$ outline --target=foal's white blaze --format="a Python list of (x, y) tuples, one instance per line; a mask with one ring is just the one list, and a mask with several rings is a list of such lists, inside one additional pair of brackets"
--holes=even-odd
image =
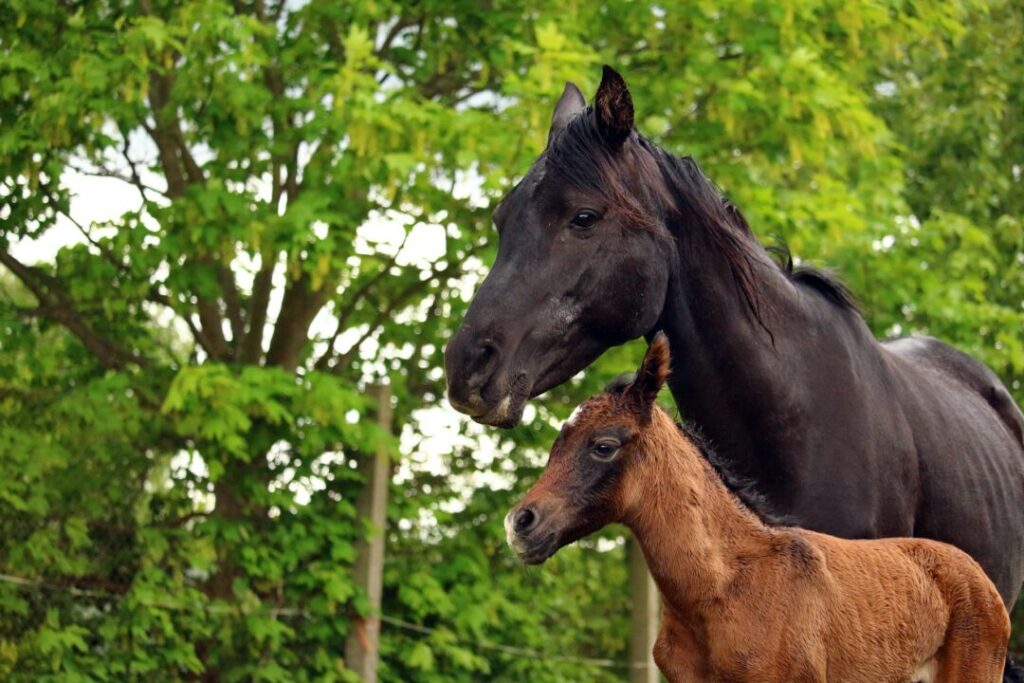
[(931, 659), (918, 668), (911, 676), (910, 683), (933, 683), (937, 672), (937, 660)]
[(580, 414), (582, 408), (582, 404), (579, 404), (573, 411), (565, 422), (565, 426), (570, 427), (574, 425)]

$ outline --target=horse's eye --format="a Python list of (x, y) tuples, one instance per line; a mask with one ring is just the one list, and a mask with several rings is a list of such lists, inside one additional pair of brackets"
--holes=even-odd
[(619, 450), (620, 446), (618, 442), (610, 440), (602, 440), (594, 444), (591, 449), (591, 454), (595, 459), (603, 462), (607, 462), (613, 459)]
[(594, 226), (600, 217), (598, 213), (589, 209), (583, 209), (575, 214), (571, 221), (572, 227), (576, 229), (588, 229)]

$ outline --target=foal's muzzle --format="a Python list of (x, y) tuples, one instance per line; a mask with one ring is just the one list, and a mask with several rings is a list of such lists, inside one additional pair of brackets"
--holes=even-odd
[(557, 539), (558, 535), (550, 529), (550, 525), (542, 523), (541, 512), (534, 505), (523, 505), (515, 507), (505, 516), (506, 539), (509, 546), (525, 564), (541, 564), (558, 550)]

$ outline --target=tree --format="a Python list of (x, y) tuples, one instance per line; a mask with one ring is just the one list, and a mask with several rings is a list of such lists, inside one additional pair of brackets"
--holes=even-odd
[[(540, 572), (523, 573), (502, 548), (501, 516), (538, 467), (559, 419), (607, 379), (635, 365), (637, 344), (612, 351), (584, 376), (535, 403), (533, 418), (515, 432), (487, 436), (459, 422), (455, 453), (427, 456), (426, 438), (443, 397), (441, 351), (494, 249), (489, 208), (542, 149), (553, 100), (569, 78), (591, 93), (602, 61), (615, 64), (630, 78), (642, 130), (675, 152), (694, 154), (744, 210), (761, 236), (784, 239), (797, 256), (835, 265), (860, 295), (876, 331), (931, 331), (986, 359), (1022, 397), (1020, 165), (1020, 11), (1011, 4), (901, 3), (852, 7), (809, 2), (698, 3), (683, 13), (656, 3), (421, 2), (91, 2), (76, 6), (45, 0), (14, 0), (0, 8), (0, 570), (29, 584), (0, 582), (0, 675), (11, 680), (345, 680), (341, 643), (365, 604), (349, 573), (363, 528), (352, 505), (361, 484), (354, 464), (385, 442), (398, 460), (386, 576), (383, 678), (390, 680), (619, 680), (626, 639), (624, 558), (616, 531), (581, 549), (567, 549)], [(94, 177), (136, 206), (108, 221), (86, 221), (73, 188)], [(396, 434), (379, 433), (364, 389), (387, 382), (395, 393)], [(78, 236), (51, 259), (31, 261), (27, 247), (70, 229)]]

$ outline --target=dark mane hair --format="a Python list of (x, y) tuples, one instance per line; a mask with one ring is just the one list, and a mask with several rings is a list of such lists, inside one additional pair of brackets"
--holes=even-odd
[(860, 312), (856, 298), (846, 285), (842, 282), (836, 274), (828, 270), (806, 266), (794, 266), (792, 255), (787, 245), (783, 244), (777, 244), (765, 249), (775, 257), (779, 267), (793, 282), (813, 289), (838, 306)]
[(692, 442), (726, 487), (740, 502), (743, 506), (750, 510), (765, 524), (771, 526), (791, 526), (793, 521), (775, 512), (771, 507), (768, 501), (757, 489), (753, 480), (738, 475), (730, 469), (726, 461), (720, 458), (697, 427), (682, 421), (676, 421), (677, 426), (687, 439)]
[[(765, 265), (764, 255), (767, 251), (757, 240), (741, 212), (702, 171), (693, 157), (676, 157), (635, 131), (627, 141), (624, 153), (610, 147), (604, 139), (592, 107), (588, 107), (553, 137), (544, 156), (546, 170), (557, 174), (576, 187), (602, 193), (637, 226), (651, 229), (650, 208), (675, 208), (686, 224), (702, 231), (726, 259), (735, 282), (751, 315), (773, 337), (762, 316), (763, 307), (771, 305), (772, 301), (765, 301), (758, 286), (756, 269)], [(804, 266), (794, 268), (789, 252), (783, 247), (786, 259), (777, 263), (781, 271), (795, 284), (813, 289), (841, 308), (857, 310), (854, 297), (836, 276), (828, 272)], [(624, 185), (626, 165), (643, 179), (644, 196), (637, 196)], [(642, 153), (629, 153), (630, 148)]]
[[(739, 500), (742, 505), (750, 510), (765, 524), (771, 526), (790, 526), (792, 521), (772, 510), (768, 501), (756, 488), (753, 480), (738, 475), (730, 469), (728, 463), (718, 456), (705, 437), (695, 425), (677, 420), (676, 425), (685, 438), (694, 444), (701, 456), (706, 460), (729, 491)], [(622, 394), (636, 379), (636, 373), (623, 373), (610, 381), (603, 391), (616, 395)]]

